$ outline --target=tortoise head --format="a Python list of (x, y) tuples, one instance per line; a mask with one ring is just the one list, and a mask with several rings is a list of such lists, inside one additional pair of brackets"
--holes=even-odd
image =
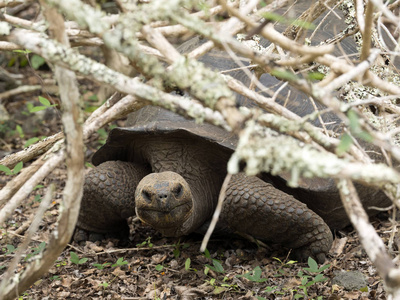
[(152, 173), (144, 177), (139, 183), (135, 191), (136, 212), (137, 216), (143, 221), (148, 224), (166, 236), (180, 236), (186, 233), (185, 224), (190, 218), (193, 212), (193, 199), (189, 184), (182, 176), (174, 172), (166, 171), (168, 172)]

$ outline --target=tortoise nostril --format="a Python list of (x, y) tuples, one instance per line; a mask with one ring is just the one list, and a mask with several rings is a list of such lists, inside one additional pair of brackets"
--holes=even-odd
[(142, 190), (142, 196), (145, 201), (150, 202), (151, 202), (151, 195), (148, 191), (144, 190)]
[(166, 193), (159, 193), (157, 196), (158, 200), (162, 201), (167, 199), (168, 198), (168, 194)]

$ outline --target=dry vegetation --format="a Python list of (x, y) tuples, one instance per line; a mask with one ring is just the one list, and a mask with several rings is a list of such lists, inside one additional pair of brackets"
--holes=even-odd
[[(400, 207), (398, 187), (400, 176), (394, 167), (400, 160), (398, 120), (399, 76), (399, 1), (297, 1), (196, 1), (186, 0), (113, 1), (9, 0), (0, 2), (2, 12), (0, 25), (2, 58), (0, 81), (1, 116), (12, 115), (13, 119), (1, 121), (2, 153), (7, 154), (0, 162), (4, 173), (0, 194), (1, 258), (0, 299), (12, 299), (20, 295), (26, 299), (87, 298), (136, 299), (203, 298), (290, 299), (297, 296), (323, 299), (400, 299), (400, 272), (397, 268), (396, 210)], [(306, 270), (307, 265), (288, 263), (283, 249), (263, 249), (239, 240), (229, 242), (212, 240), (208, 246), (210, 256), (199, 253), (199, 238), (166, 239), (141, 224), (133, 222), (131, 244), (122, 248), (112, 241), (82, 246), (69, 244), (76, 222), (82, 190), (85, 164), (106, 134), (99, 129), (110, 123), (122, 125), (127, 114), (149, 104), (173, 110), (189, 118), (212, 123), (236, 134), (242, 138), (230, 164), (229, 172), (235, 172), (239, 161), (247, 162), (247, 173), (270, 172), (284, 176), (294, 186), (303, 177), (334, 178), (355, 230), (338, 232), (327, 270)], [(353, 187), (353, 180), (380, 189), (393, 201), (391, 219), (374, 219), (374, 227), (370, 224)], [(359, 270), (366, 274), (368, 289), (349, 292), (316, 276), (320, 273), (332, 280), (335, 270)], [(29, 137), (36, 143), (21, 151)], [(263, 147), (263, 155), (250, 155)], [(304, 279), (316, 283), (306, 288)], [(28, 67), (23, 68), (22, 61), (27, 58)], [(99, 106), (92, 114), (90, 106)], [(248, 106), (241, 109), (237, 101)], [(36, 132), (29, 131), (38, 124)], [(47, 138), (37, 142), (44, 134)]]

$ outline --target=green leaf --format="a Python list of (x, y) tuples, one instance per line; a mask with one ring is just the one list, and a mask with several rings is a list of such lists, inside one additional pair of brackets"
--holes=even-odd
[(253, 273), (253, 278), (258, 281), (261, 277), (262, 271), (260, 267), (258, 266), (254, 268)]
[(7, 66), (10, 67), (14, 66), (17, 60), (17, 57), (15, 56), (11, 58), (10, 58), (9, 62), (8, 60)]
[(0, 171), (4, 172), (6, 175), (11, 175), (13, 174), (11, 170), (7, 167), (3, 165), (0, 165)]
[(267, 286), (265, 290), (266, 293), (271, 293), (278, 288), (276, 287), (278, 286), (274, 286), (270, 287), (272, 286)]
[(36, 106), (32, 107), (29, 111), (31, 113), (37, 112), (40, 111), (47, 109), (47, 107), (45, 106)]
[(338, 155), (341, 155), (348, 151), (353, 143), (353, 141), (351, 137), (348, 133), (344, 133), (341, 137), (340, 140), (339, 145), (338, 145), (336, 150)]
[[(318, 272), (318, 265), (317, 263), (313, 258), (309, 257), (308, 260), (308, 264), (309, 268), (308, 271), (313, 272)], [(306, 268), (305, 270), (307, 270)]]
[(6, 255), (10, 254), (16, 251), (17, 248), (16, 248), (12, 245), (7, 244), (6, 246), (7, 250), (5, 254)]
[(362, 131), (358, 133), (357, 136), (367, 142), (372, 142), (373, 140), (373, 136), (367, 132), (366, 131)]
[(91, 113), (95, 111), (98, 107), (99, 106), (89, 106), (85, 107), (84, 111), (88, 113)]
[(95, 263), (93, 264), (91, 264), (100, 270), (105, 269), (103, 268), (107, 267), (111, 265), (111, 263), (105, 263), (101, 264)]
[(120, 257), (117, 261), (116, 263), (119, 265), (121, 265), (123, 262), (123, 257)]
[(92, 95), (88, 97), (88, 100), (94, 101), (98, 101), (98, 96), (96, 94), (92, 94)]
[(13, 52), (17, 53), (28, 54), (32, 52), (33, 51), (27, 50), (13, 50)]
[(288, 18), (278, 14), (270, 12), (265, 12), (261, 14), (261, 16), (268, 20), (269, 20), (287, 25), (292, 25), (300, 27), (307, 29), (314, 29), (317, 27), (313, 24), (308, 22), (295, 19), (291, 18)]
[(316, 80), (320, 81), (320, 80), (324, 79), (325, 75), (323, 73), (317, 72), (310, 72), (309, 74), (308, 72), (308, 76), (307, 74), (309, 80)]
[(87, 262), (88, 258), (81, 258), (83, 259), (79, 259), (78, 264), (83, 264)]
[(27, 58), (26, 57), (22, 57), (24, 58), (21, 58), (20, 62), (20, 66), (23, 67), (27, 66), (29, 62)]
[(70, 261), (75, 264), (79, 264), (79, 257), (75, 252), (71, 251), (70, 252)]
[(208, 250), (209, 249), (205, 249), (204, 254), (205, 257), (211, 259), (211, 256)]
[(31, 110), (34, 106), (31, 102), (27, 102), (26, 105), (29, 112), (31, 111)]
[(18, 133), (20, 138), (24, 138), (25, 135), (24, 134), (22, 127), (20, 125), (16, 125), (16, 130)]
[(317, 282), (313, 281), (310, 281), (306, 283), (305, 286), (307, 288), (315, 284)]
[(328, 265), (325, 265), (319, 268), (319, 271), (322, 272), (331, 266), (329, 265), (331, 264), (326, 264)]
[(34, 252), (30, 253), (26, 256), (24, 260), (26, 261), (30, 259), (32, 257), (40, 253), (44, 250), (46, 246), (46, 242), (41, 242), (37, 247), (32, 249), (33, 251)]
[(213, 292), (213, 294), (217, 295), (223, 293), (227, 290), (227, 288), (220, 286), (216, 286)]
[(368, 292), (368, 286), (366, 286), (362, 288), (359, 290), (362, 292)]
[(265, 12), (261, 14), (264, 19), (270, 20), (275, 22), (286, 23), (287, 20), (282, 15), (271, 12)]
[(287, 70), (275, 69), (271, 71), (271, 75), (283, 80), (290, 81), (296, 81), (298, 78), (295, 74), (290, 71)]
[(31, 58), (31, 63), (32, 67), (36, 70), (41, 66), (46, 62), (43, 57), (42, 57), (38, 55), (34, 54)]
[(164, 267), (162, 265), (158, 264), (155, 266), (155, 269), (158, 271), (162, 271)]
[(93, 266), (100, 270), (104, 269), (104, 266), (101, 264), (95, 263), (91, 265), (93, 265)]
[(216, 271), (220, 273), (224, 273), (224, 270), (222, 265), (218, 260), (214, 259), (212, 261)]
[(350, 125), (349, 123), (350, 129), (351, 131), (355, 131), (359, 130), (360, 125), (359, 124), (359, 119), (355, 111), (350, 109), (347, 114), (347, 115), (349, 119)]
[(136, 244), (136, 247), (144, 247), (147, 243), (145, 240), (144, 242)]
[(279, 264), (283, 264), (282, 260), (276, 257), (273, 257), (273, 259), (277, 260), (277, 261), (281, 263)]
[(115, 264), (112, 265), (112, 267), (121, 266), (128, 264), (128, 262), (123, 260), (125, 259), (122, 257), (120, 257)]
[(29, 139), (25, 142), (24, 147), (26, 148), (35, 143), (39, 141), (39, 138), (38, 137), (34, 137)]
[(207, 264), (205, 265), (204, 274), (207, 275), (210, 269), (208, 265)]
[(14, 168), (12, 172), (14, 173), (12, 174), (18, 174), (21, 170), (23, 166), (23, 162), (21, 161), (17, 163)]
[(319, 274), (315, 276), (314, 281), (317, 282), (323, 282), (327, 280), (329, 278), (324, 277), (324, 276), (323, 274)]
[(312, 30), (316, 28), (317, 27), (313, 24), (309, 22), (299, 20), (295, 20), (291, 23), (294, 25), (305, 29), (310, 29)]
[(176, 249), (173, 250), (173, 254), (175, 258), (178, 258), (180, 255), (180, 250), (176, 248)]
[(85, 167), (90, 168), (94, 168), (94, 166), (89, 162), (85, 162)]
[(39, 96), (38, 98), (41, 104), (47, 107), (50, 107), (51, 105), (50, 101), (47, 99), (43, 97)]
[(267, 280), (266, 278), (261, 278), (262, 271), (260, 267), (258, 266), (254, 268), (252, 272), (244, 274), (244, 277), (249, 280), (255, 282), (263, 282)]
[(187, 272), (190, 268), (191, 264), (191, 259), (189, 258), (187, 258), (185, 262), (185, 269)]

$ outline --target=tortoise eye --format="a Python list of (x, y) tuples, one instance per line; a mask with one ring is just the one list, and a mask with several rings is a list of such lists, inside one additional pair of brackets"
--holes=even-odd
[(179, 184), (174, 188), (173, 192), (178, 199), (182, 194), (183, 192), (183, 188), (181, 184)]
[(149, 192), (145, 190), (142, 190), (142, 196), (145, 201), (150, 202), (151, 202), (151, 196)]

